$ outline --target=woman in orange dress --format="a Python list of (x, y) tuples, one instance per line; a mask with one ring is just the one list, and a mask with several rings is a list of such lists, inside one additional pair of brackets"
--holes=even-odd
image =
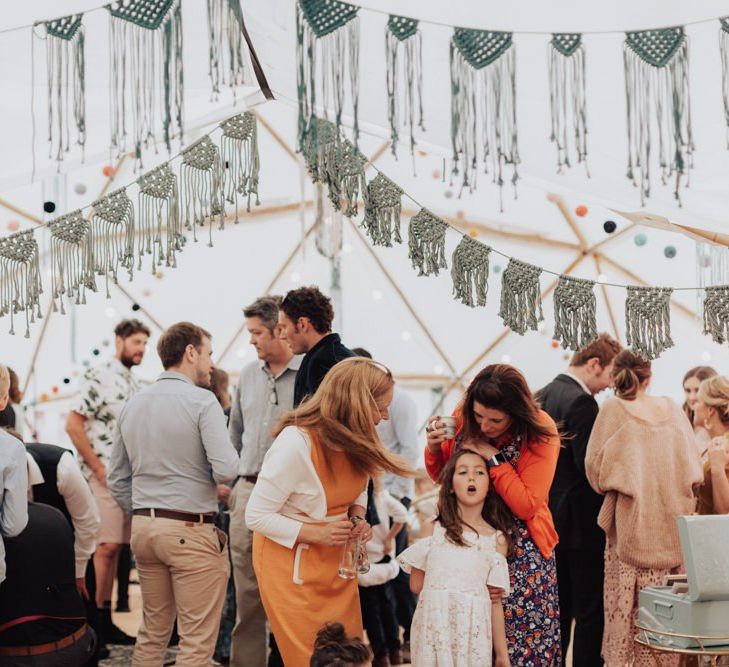
[(330, 370), (314, 396), (295, 410), (284, 416), (278, 427), (278, 435), (265, 457), (262, 468), (246, 509), (246, 523), (254, 533), (253, 562), (264, 607), (286, 667), (303, 667), (309, 664), (316, 634), (325, 623), (335, 621), (342, 623), (348, 636), (362, 636), (363, 632), (356, 579), (343, 579), (337, 574), (347, 539), (358, 535), (364, 543), (371, 537), (371, 529), (364, 519), (369, 476), (385, 471), (403, 475), (412, 474), (403, 461), (389, 453), (380, 442), (375, 426), (387, 417), (395, 382), (387, 367), (365, 358), (351, 358), (340, 362)]

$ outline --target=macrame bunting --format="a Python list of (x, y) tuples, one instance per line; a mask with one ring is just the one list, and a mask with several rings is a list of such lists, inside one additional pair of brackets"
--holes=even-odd
[(411, 218), (409, 225), (409, 251), (408, 255), (414, 269), (418, 270), (418, 276), (438, 275), (440, 270), (447, 268), (445, 253), (445, 237), (448, 224), (426, 209), (421, 209), (416, 215)]
[(727, 145), (729, 149), (729, 17), (720, 19), (720, 29), (719, 34), (722, 69), (722, 83), (723, 101), (725, 118), (725, 122), (727, 126), (727, 133), (726, 137)]
[(53, 308), (65, 315), (64, 298), (74, 300), (77, 305), (86, 303), (85, 289), (95, 290), (93, 248), (90, 239), (90, 224), (83, 216), (81, 210), (74, 210), (47, 223), (51, 233), (51, 268)]
[[(416, 143), (414, 133), (416, 125), (424, 132), (423, 96), (422, 36), (418, 29), (418, 20), (394, 15), (390, 15), (386, 27), (386, 78), (388, 98), (388, 116), (391, 134), (391, 148), (393, 155), (397, 155), (397, 146), (400, 138), (399, 131), (402, 121), (400, 114), (403, 110), (410, 137), (410, 151), (413, 156)], [(405, 82), (405, 95), (399, 94), (399, 83), (401, 74)], [(401, 69), (398, 63), (401, 59), (403, 64)]]
[(343, 244), (343, 228), (342, 213), (336, 210), (324, 194), (324, 186), (320, 183), (315, 184), (316, 196), (315, 241), (315, 246), (319, 254), (331, 260), (338, 258)]
[(79, 14), (44, 22), (45, 29), (48, 106), (48, 130), (49, 156), (59, 162), (63, 160), (64, 154), (69, 151), (72, 143), (70, 124), (75, 126), (76, 136), (75, 141), (82, 149), (82, 158), (86, 138), (84, 29), (82, 23), (83, 15)]
[(252, 79), (249, 60), (242, 29), (243, 17), (239, 0), (207, 0), (207, 10), (209, 34), (209, 73), (211, 81), (213, 102), (217, 100), (222, 86), (229, 85), (235, 98), (237, 87), (250, 83)]
[[(129, 281), (133, 279), (134, 261), (134, 242), (135, 228), (134, 207), (124, 188), (121, 188), (92, 203), (91, 228), (91, 240), (93, 251), (94, 271), (97, 275), (104, 276), (106, 285), (106, 298), (110, 298), (109, 285), (110, 278), (114, 283), (118, 283), (118, 271), (120, 267), (128, 271)], [(142, 241), (140, 236), (140, 256), (139, 260), (141, 266)]]
[(182, 236), (179, 207), (179, 197), (177, 181), (167, 162), (136, 179), (139, 189), (139, 219), (138, 268), (141, 269), (143, 254), (153, 254), (152, 273), (162, 264), (172, 267), (176, 267), (176, 252), (182, 249)]
[(517, 166), (520, 162), (517, 144), (515, 65), (515, 54), (511, 33), (456, 28), (450, 43), (451, 93), (451, 132), (453, 152), (453, 174), (457, 175), (462, 171), (461, 188), (473, 191), (476, 185), (479, 160), (487, 171), (491, 170), (493, 182), (503, 189), (505, 165), (513, 166), (511, 181), (515, 185), (518, 179)]
[(703, 308), (703, 334), (709, 334), (714, 342), (721, 344), (729, 340), (729, 286), (725, 285), (713, 286), (705, 288), (705, 296)]
[(628, 295), (625, 304), (626, 342), (633, 352), (645, 359), (650, 360), (657, 358), (662, 352), (674, 345), (670, 333), (670, 298), (673, 290), (669, 288), (627, 286)]
[(551, 124), (551, 141), (556, 145), (558, 174), (575, 163), (585, 162), (587, 154), (586, 82), (585, 51), (581, 34), (572, 33), (560, 33), (552, 35), (548, 50)]
[[(154, 144), (159, 138), (159, 125), (161, 121), (163, 140), (169, 152), (175, 132), (181, 139), (183, 130), (182, 14), (180, 0), (117, 0), (107, 6), (110, 12), (111, 86), (110, 90), (112, 146), (119, 154), (125, 152), (128, 133), (132, 135), (137, 165), (141, 166), (142, 149)], [(133, 131), (128, 131), (128, 126), (133, 127)]]
[(0, 317), (10, 314), (10, 334), (14, 335), (14, 317), (21, 312), (25, 313), (26, 326), (25, 337), (30, 338), (30, 323), (43, 316), (40, 310), (40, 296), (42, 292), (38, 245), (33, 235), (33, 230), (25, 230), (0, 239)]
[(542, 272), (541, 268), (511, 258), (502, 275), (501, 301), (499, 315), (502, 319), (504, 324), (517, 334), (522, 335), (528, 330), (537, 330), (539, 322), (544, 319), (542, 307), (539, 278)]
[(400, 221), (402, 205), (401, 200), (403, 193), (401, 188), (380, 172), (367, 184), (367, 193), (365, 199), (365, 212), (362, 224), (373, 245), (391, 247), (393, 239), (396, 243), (402, 243), (400, 232)]
[(596, 301), (593, 281), (561, 275), (554, 293), (554, 307), (555, 325), (553, 339), (560, 342), (563, 348), (578, 351), (597, 338)]
[(340, 136), (334, 124), (326, 120), (315, 118), (312, 123), (313, 130), (307, 134), (301, 151), (314, 183), (321, 182), (327, 186), (330, 200), (336, 210), (343, 210), (344, 215), (351, 217), (357, 214), (359, 197), (366, 192), (366, 181), (364, 169), (365, 158), (350, 141)]
[(204, 224), (207, 218), (209, 229), (209, 246), (212, 247), (212, 239), (213, 217), (219, 216), (219, 229), (223, 230), (225, 214), (222, 202), (220, 151), (206, 134), (182, 152), (182, 164), (180, 172), (182, 198), (184, 209), (183, 220), (186, 228), (193, 231), (193, 239), (197, 242), (196, 226)]
[(297, 7), (297, 81), (298, 103), (298, 142), (300, 150), (313, 122), (316, 126), (315, 116), (317, 104), (325, 110), (333, 107), (336, 130), (340, 130), (345, 100), (345, 79), (348, 71), (353, 123), (353, 141), (357, 144), (359, 134), (358, 119), (359, 73), (359, 30), (358, 7), (335, 0), (299, 0)]
[(257, 135), (257, 123), (255, 114), (251, 112), (244, 112), (221, 122), (222, 134), (220, 144), (220, 152), (223, 163), (222, 186), (225, 200), (235, 205), (235, 223), (239, 223), (238, 202), (238, 197), (246, 198), (246, 210), (250, 212), (251, 198), (255, 194), (255, 204), (259, 205), (258, 191), (260, 164)]
[[(682, 27), (626, 33), (624, 58), (627, 104), (628, 143), (628, 178), (640, 188), (642, 204), (651, 194), (651, 153), (657, 154), (663, 184), (673, 180), (675, 197), (680, 202), (680, 188), (683, 175), (687, 178), (692, 165), (693, 142), (691, 125), (689, 83), (688, 40)], [(656, 125), (658, 142), (657, 151), (653, 145), (653, 121)]]
[(489, 259), (491, 248), (468, 236), (463, 236), (452, 255), (451, 272), (454, 298), (471, 307), (486, 305), (488, 289)]

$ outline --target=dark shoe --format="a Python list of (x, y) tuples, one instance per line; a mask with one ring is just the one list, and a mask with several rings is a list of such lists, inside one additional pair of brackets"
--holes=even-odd
[(96, 655), (97, 660), (103, 660), (109, 657), (110, 655), (110, 651), (106, 646), (102, 646), (97, 649), (97, 657)]
[(410, 664), (410, 659), (409, 657), (406, 659), (403, 653), (399, 648), (389, 653), (389, 660), (391, 665), (397, 665)]
[(131, 611), (128, 600), (118, 600), (116, 605), (115, 612), (120, 613), (126, 613)]
[(411, 664), (410, 645), (410, 641), (406, 641), (402, 643), (400, 651), (402, 655), (403, 660), (403, 664)]
[(372, 662), (372, 667), (392, 667), (388, 656), (383, 656), (381, 657), (375, 657)]
[(175, 629), (172, 634), (168, 643), (168, 648), (177, 647), (179, 644), (180, 639), (179, 635)]
[(104, 638), (106, 644), (117, 645), (123, 645), (130, 646), (135, 644), (136, 638), (125, 633), (119, 627), (112, 623), (105, 630), (103, 639)]

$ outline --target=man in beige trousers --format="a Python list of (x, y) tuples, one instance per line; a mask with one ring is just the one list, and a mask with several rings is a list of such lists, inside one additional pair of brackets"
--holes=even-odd
[(108, 488), (122, 508), (133, 515), (131, 545), (136, 557), (143, 602), (143, 619), (137, 639), (132, 663), (134, 667), (160, 667), (176, 615), (181, 647), (176, 662), (177, 667), (202, 667), (210, 664), (215, 646), (230, 568), (225, 534), (213, 525), (217, 507), (216, 484), (234, 479), (238, 469), (238, 456), (228, 438), (224, 413), (213, 393), (202, 388), (209, 386), (213, 368), (210, 334), (194, 324), (182, 322), (171, 326), (159, 339), (157, 350), (165, 370), (154, 383), (131, 398), (122, 409), (117, 422), (108, 474)]
[(281, 297), (265, 295), (243, 310), (251, 344), (255, 347), (258, 359), (243, 367), (235, 392), (230, 421), (230, 437), (233, 444), (241, 453), (239, 475), (230, 497), (231, 519), (230, 523), (231, 553), (236, 594), (237, 611), (236, 624), (232, 635), (231, 666), (236, 667), (266, 667), (266, 620), (252, 563), (252, 533), (245, 524), (245, 511), (265, 455), (274, 440), (270, 433), (283, 413), (293, 408), (294, 381), (302, 357), (293, 355), (287, 343), (281, 339), (278, 313)]

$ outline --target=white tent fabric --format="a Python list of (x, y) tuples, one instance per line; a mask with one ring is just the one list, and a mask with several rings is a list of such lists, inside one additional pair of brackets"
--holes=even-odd
[[(32, 365), (35, 370), (26, 401), (39, 403), (28, 412), (50, 441), (62, 441), (60, 414), (69, 408), (69, 397), (85, 363), (96, 363), (113, 352), (112, 328), (121, 317), (140, 316), (154, 329), (150, 348), (139, 374), (151, 381), (160, 369), (153, 347), (161, 327), (188, 318), (212, 331), (221, 367), (233, 373), (254, 357), (245, 335), (232, 336), (242, 325), (241, 307), (268, 289), (279, 294), (299, 284), (318, 284), (335, 296), (338, 313), (337, 327), (349, 346), (364, 346), (391, 368), (416, 395), (423, 420), (442, 397), (433, 387), (450, 388), (442, 409), (452, 408), (462, 387), (454, 378), (469, 379), (485, 363), (508, 360), (524, 370), (533, 388), (543, 385), (566, 364), (566, 352), (552, 347), (552, 295), (545, 297), (545, 329), (522, 337), (506, 332), (498, 317), (500, 274), (491, 273), (488, 306), (474, 310), (453, 301), (448, 270), (438, 277), (418, 278), (407, 260), (407, 245), (369, 251), (355, 227), (345, 221), (339, 289), (332, 287), (332, 264), (315, 251), (312, 235), (302, 244), (302, 233), (314, 222), (312, 187), (291, 151), (296, 137), (294, 0), (248, 0), (244, 7), (249, 31), (278, 100), (256, 108), (273, 133), (259, 126), (261, 162), (261, 210), (214, 235), (214, 248), (205, 247), (207, 230), (179, 256), (179, 267), (155, 278), (148, 266), (105, 299), (103, 293), (90, 295), (88, 303), (32, 327), (30, 339), (7, 335), (7, 318), (0, 319), (1, 361), (15, 368), (23, 379)], [(483, 178), (476, 193), (460, 197), (442, 176), (449, 147), (448, 27), (423, 24), (427, 128), (414, 167), (404, 144), (397, 160), (386, 149), (375, 165), (429, 209), (479, 233), (478, 239), (504, 253), (559, 273), (574, 265), (573, 275), (626, 285), (633, 273), (652, 285), (690, 286), (696, 283), (694, 242), (683, 236), (646, 228), (621, 233), (629, 224), (608, 209), (639, 209), (639, 194), (624, 178), (626, 151), (621, 34), (587, 35), (590, 180), (579, 167), (559, 177), (555, 173), (555, 151), (548, 141), (547, 35), (516, 35), (518, 103), (522, 179), (516, 200), (505, 190), (505, 212), (499, 212), (497, 189)], [(0, 200), (45, 219), (41, 202), (55, 200), (60, 214), (91, 202), (104, 183), (100, 168), (108, 163), (108, 103), (105, 11), (87, 16), (89, 135), (85, 166), (70, 158), (56, 175), (54, 165), (45, 159), (43, 132), (36, 138), (40, 160), (37, 183), (29, 186), (30, 79), (26, 55), (31, 47), (28, 31), (0, 33), (0, 80), (8, 82), (2, 111), (3, 159), (0, 163)], [(675, 206), (670, 189), (656, 182), (647, 208), (683, 224), (725, 231), (729, 194), (725, 179), (729, 164), (720, 88), (716, 21), (689, 26), (696, 167), (682, 209)], [(721, 2), (707, 2), (696, 8), (668, 2), (659, 14), (651, 3), (623, 1), (589, 11), (574, 1), (547, 7), (535, 2), (494, 11), (461, 3), (403, 2), (397, 11), (441, 22), (498, 29), (571, 31), (653, 27), (695, 21), (722, 14)], [(212, 104), (207, 76), (207, 30), (203, 0), (184, 2), (186, 115), (191, 140), (237, 110), (228, 92)], [(681, 399), (680, 379), (687, 368), (706, 362), (727, 373), (729, 352), (701, 334), (701, 324), (687, 313), (697, 308), (695, 292), (676, 292), (672, 318), (675, 346), (654, 363), (654, 391)], [(384, 14), (361, 11), (361, 148), (367, 156), (380, 152), (387, 137), (384, 55)], [(624, 337), (623, 288), (598, 289), (598, 327)], [(57, 3), (35, 2), (4, 12), (0, 30), (58, 14)], [(590, 207), (587, 217), (576, 219), (586, 247), (600, 243), (600, 268), (555, 204), (546, 200), (547, 192), (560, 193), (569, 212), (581, 203)], [(0, 204), (0, 235), (12, 219), (27, 227), (33, 224)], [(118, 172), (112, 188), (135, 180), (131, 160)], [(145, 170), (168, 158), (164, 149), (145, 157)], [(45, 115), (40, 92), (35, 102), (37, 127), (43, 127)], [(404, 199), (403, 231), (417, 204)], [(617, 233), (607, 236), (602, 226), (608, 218), (618, 222)], [(446, 239), (448, 260), (459, 238), (451, 231)], [(641, 248), (634, 244), (634, 233), (641, 230), (649, 241)], [(492, 254), (492, 269), (505, 269), (506, 259)], [(63, 9), (70, 12), (92, 7), (91, 0)], [(667, 244), (678, 249), (674, 259), (663, 256)], [(386, 3), (369, 0), (365, 4), (386, 12)], [(47, 234), (37, 234), (43, 252), (48, 250)], [(554, 277), (544, 274), (541, 287), (546, 288)], [(79, 183), (88, 189), (83, 196), (74, 191)], [(310, 204), (298, 210), (302, 196)], [(132, 313), (133, 301), (144, 309)]]

